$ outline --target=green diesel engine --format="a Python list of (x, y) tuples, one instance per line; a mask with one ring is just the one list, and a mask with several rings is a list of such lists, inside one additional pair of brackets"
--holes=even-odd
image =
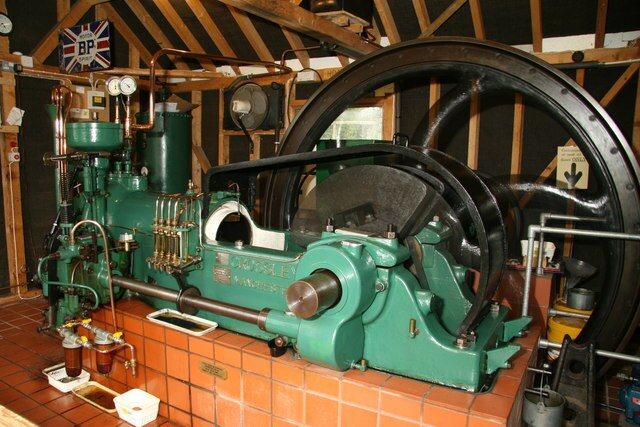
[[(72, 331), (99, 306), (117, 303), (119, 298), (140, 298), (157, 309), (170, 308), (216, 322), (224, 328), (268, 341), (275, 354), (290, 350), (309, 361), (338, 370), (372, 368), (478, 392), (498, 369), (505, 367), (520, 347), (510, 342), (529, 323), (529, 317), (506, 321), (508, 309), (491, 300), (502, 268), (504, 246), (503, 223), (488, 225), (482, 200), (494, 200), (479, 178), (449, 157), (382, 142), (279, 156), (275, 158), (216, 167), (206, 174), (204, 193), (189, 183), (191, 138), (189, 114), (160, 112), (138, 118), (149, 123), (131, 126), (127, 110), (124, 124), (99, 122), (64, 123), (64, 88), (55, 88), (56, 152), (47, 158), (57, 165), (59, 215), (50, 253), (39, 261), (39, 276), (49, 303), (46, 326), (59, 329), (69, 349), (85, 346)], [(295, 183), (286, 194), (267, 195), (272, 202), (295, 207), (281, 228), (259, 226), (252, 216), (257, 175), (266, 173), (296, 176)], [(318, 167), (316, 187), (303, 198), (297, 196), (311, 166)], [(451, 254), (475, 252), (460, 250), (464, 245), (484, 254), (473, 262), (476, 272)], [(123, 338), (115, 331), (103, 333), (101, 341), (121, 343)], [(454, 202), (477, 207), (461, 214)], [(476, 230), (469, 240), (467, 230)]]

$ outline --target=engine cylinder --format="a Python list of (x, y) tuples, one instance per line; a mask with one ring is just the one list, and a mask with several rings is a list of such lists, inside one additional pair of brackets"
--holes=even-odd
[[(191, 173), (191, 114), (185, 113), (155, 112), (154, 127), (150, 130), (137, 132), (137, 145), (138, 159), (148, 171), (149, 189), (163, 193), (182, 193), (186, 192)], [(137, 123), (148, 123), (149, 119), (148, 112), (136, 114)]]
[(286, 299), (287, 305), (290, 311), (299, 318), (307, 319), (332, 306), (338, 301), (341, 295), (341, 287), (340, 282), (336, 276), (331, 272), (327, 270), (318, 270), (309, 276), (294, 282), (287, 288)]

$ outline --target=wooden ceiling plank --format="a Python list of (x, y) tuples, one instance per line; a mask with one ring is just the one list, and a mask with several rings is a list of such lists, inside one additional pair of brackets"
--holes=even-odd
[(369, 42), (358, 35), (339, 26), (287, 1), (259, 0), (219, 0), (221, 2), (293, 30), (319, 40), (334, 44), (340, 47), (344, 54), (353, 57), (361, 56), (372, 52), (380, 48), (377, 44)]
[(597, 11), (596, 27), (595, 34), (595, 41), (594, 48), (600, 48), (604, 47), (604, 42), (606, 30), (606, 24), (608, 4), (608, 0), (598, 0)]
[(480, 0), (469, 0), (473, 25), (476, 38), (482, 40), (486, 38), (484, 25)]
[(227, 6), (230, 12), (261, 61), (269, 61), (273, 63), (274, 59), (271, 53), (249, 17), (244, 11), (231, 6)]
[(303, 68), (310, 68), (310, 57), (307, 51), (303, 50), (299, 50), (306, 48), (300, 36), (295, 32), (285, 27), (281, 27), (283, 33), (285, 37), (288, 41), (292, 49), (296, 50), (295, 54), (297, 58), (300, 62)]
[(426, 38), (432, 35), (454, 14), (469, 0), (454, 0), (448, 8), (444, 11), (423, 31), (418, 38)]
[(413, 4), (414, 11), (418, 20), (419, 25), (421, 33), (425, 31), (431, 23), (430, 17), (426, 5), (425, 0), (412, 0)]
[[(141, 3), (140, 0), (125, 0), (126, 3), (155, 41), (162, 48), (172, 48), (174, 47), (162, 30)], [(172, 61), (178, 69), (187, 70), (190, 68), (182, 61)]]
[(532, 40), (533, 48), (534, 52), (542, 52), (542, 41), (543, 37), (541, 15), (541, 0), (530, 0), (531, 23), (532, 27)]
[[(184, 42), (189, 50), (193, 52), (201, 53), (205, 52), (203, 48), (184, 22), (178, 13), (170, 3), (169, 0), (155, 0), (154, 2), (164, 16), (172, 26), (175, 31), (181, 38)], [(215, 71), (216, 67), (214, 65), (207, 63), (201, 63), (202, 67), (210, 71)]]
[(117, 12), (111, 4), (106, 3), (102, 5), (110, 20), (115, 24), (115, 28), (125, 39), (129, 44), (134, 46), (138, 51), (142, 60), (148, 65), (150, 66), (151, 54), (140, 40), (127, 24)]
[(374, 0), (375, 5), (382, 22), (386, 34), (389, 40), (390, 44), (396, 44), (402, 41), (395, 22), (389, 5), (387, 0)]
[(58, 32), (65, 28), (75, 25), (93, 6), (92, 2), (89, 0), (78, 0), (69, 11), (41, 40), (31, 53), (30, 56), (34, 57), (38, 62), (44, 62), (51, 53), (55, 50), (58, 45)]

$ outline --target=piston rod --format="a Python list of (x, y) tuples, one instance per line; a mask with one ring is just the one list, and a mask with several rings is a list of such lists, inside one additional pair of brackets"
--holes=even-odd
[[(596, 355), (609, 358), (621, 360), (634, 363), (640, 363), (640, 356), (636, 356), (620, 353), (603, 350), (595, 350)], [(562, 344), (557, 342), (550, 341), (546, 339), (541, 338), (537, 341), (540, 348), (550, 348), (560, 350), (562, 349)]]
[(152, 286), (143, 282), (136, 280), (119, 276), (114, 276), (112, 280), (114, 285), (118, 286), (149, 296), (186, 305), (201, 309), (215, 314), (258, 325), (264, 325), (265, 310), (259, 311), (220, 302), (206, 298), (194, 295), (185, 294), (181, 297), (178, 291), (157, 286)]
[(578, 318), (587, 320), (590, 318), (590, 314), (586, 314), (573, 312), (551, 308), (549, 308), (548, 313), (549, 316), (557, 316), (555, 315), (561, 316)]

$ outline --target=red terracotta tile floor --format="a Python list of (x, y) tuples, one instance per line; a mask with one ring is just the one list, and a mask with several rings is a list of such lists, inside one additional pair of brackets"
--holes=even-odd
[[(37, 328), (43, 323), (42, 311), (46, 306), (44, 299), (36, 299), (0, 306), (0, 401), (2, 417), (18, 415), (34, 425), (55, 427), (74, 426), (88, 427), (93, 426), (107, 427), (131, 425), (118, 418), (117, 414), (109, 414), (85, 402), (71, 393), (63, 393), (50, 386), (42, 373), (43, 369), (64, 361), (60, 339), (52, 335), (37, 332)], [(176, 424), (159, 416), (156, 421), (147, 426), (171, 426)], [(15, 425), (30, 425), (23, 422), (16, 418)]]
[[(120, 393), (132, 388), (141, 388), (160, 398), (159, 419), (152, 425), (230, 426), (253, 426), (262, 427), (295, 426), (349, 427), (353, 425), (384, 427), (398, 426), (413, 427), (441, 426), (456, 427), (519, 425), (521, 399), (527, 366), (534, 362), (536, 333), (519, 340), (523, 347), (510, 368), (501, 372), (494, 390), (485, 394), (472, 394), (372, 370), (339, 372), (317, 366), (289, 355), (276, 359), (270, 356), (266, 345), (251, 338), (220, 329), (200, 337), (186, 336), (148, 321), (144, 316), (154, 310), (140, 301), (120, 300), (116, 308), (118, 324), (123, 326), (126, 340), (135, 345), (138, 362), (138, 374), (135, 378), (123, 365), (123, 355), (119, 354), (110, 375), (104, 376), (95, 372), (95, 354), (83, 352), (83, 364), (94, 380)], [(64, 394), (49, 386), (41, 371), (62, 361), (63, 355), (59, 337), (35, 332), (42, 320), (43, 298), (0, 307), (0, 405), (38, 425), (62, 426), (125, 425), (118, 417), (100, 411), (71, 394)], [(93, 324), (110, 329), (108, 309), (92, 313)], [(212, 376), (203, 366), (213, 366), (226, 374), (221, 377)], [(501, 402), (496, 409), (491, 403), (494, 399)]]

